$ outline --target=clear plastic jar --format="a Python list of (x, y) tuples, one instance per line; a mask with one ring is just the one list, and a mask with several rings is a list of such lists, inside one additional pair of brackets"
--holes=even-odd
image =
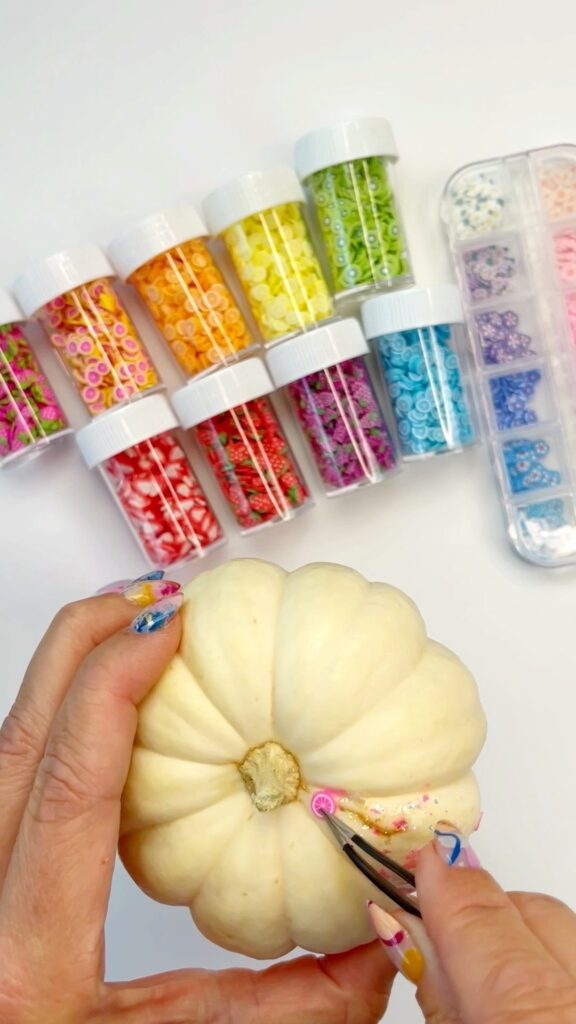
[(376, 288), (392, 288), (412, 283), (413, 277), (398, 205), (393, 189), (391, 167), (398, 157), (392, 130), (387, 121), (381, 118), (367, 118), (346, 122), (310, 133), (299, 140), (294, 151), (297, 171), (309, 194), (323, 242), (336, 298), (348, 297), (358, 291)]
[(111, 281), (115, 272), (102, 250), (89, 244), (57, 253), (29, 267), (15, 282), (15, 292), (26, 316), (37, 316), (41, 321), (89, 412), (94, 416), (162, 387), (159, 377), (141, 340)]
[(233, 366), (227, 367), (199, 380), (191, 382), (171, 397), (181, 424), (185, 428), (194, 427), (197, 439), (211, 467), (218, 484), (238, 524), (244, 532), (289, 520), (311, 504), (309, 492), (269, 396), (275, 387), (260, 359), (252, 358)]
[(327, 495), (337, 495), (363, 485), (377, 483), (396, 470), (397, 464), (392, 437), (372, 380), (367, 362), (368, 346), (358, 322), (353, 319), (346, 319), (317, 329), (313, 334), (288, 340), (270, 350), (266, 359), (276, 387), (285, 387)]
[(367, 338), (372, 341), (390, 397), (398, 431), (401, 454), (405, 459), (422, 457), (461, 449), (476, 440), (472, 402), (465, 378), (461, 353), (464, 337), (463, 310), (458, 288), (450, 284), (425, 288), (415, 288), (372, 299), (362, 305), (362, 319)]
[(206, 243), (208, 231), (193, 207), (183, 206), (149, 217), (128, 229), (113, 242), (109, 249), (110, 258), (119, 276), (135, 287), (168, 345), (176, 361), (187, 376), (192, 377), (233, 360), (255, 344), (243, 315), (216, 264)]
[(147, 560), (155, 567), (169, 567), (202, 556), (224, 541), (223, 530), (208, 500), (174, 431), (178, 424), (170, 405), (162, 395), (154, 395), (109, 413), (81, 429), (76, 435), (76, 441), (89, 468), (98, 467)]
[(211, 233), (223, 238), (245, 292), (258, 327), (265, 342), (272, 342), (308, 329), (333, 316), (333, 303), (321, 266), (315, 253), (304, 216), (305, 196), (292, 168), (279, 167), (274, 170), (250, 174), (216, 190), (207, 197), (204, 204), (205, 216)]
[(52, 389), (31, 348), (24, 332), (24, 315), (9, 292), (0, 288), (0, 467), (36, 454), (46, 448), (49, 442), (65, 435), (70, 431), (66, 417)]

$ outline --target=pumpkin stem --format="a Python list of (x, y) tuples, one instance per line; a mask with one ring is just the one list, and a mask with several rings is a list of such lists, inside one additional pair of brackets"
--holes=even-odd
[(282, 805), (292, 802), (296, 799), (301, 783), (300, 769), (296, 757), (275, 741), (268, 741), (262, 745), (249, 751), (242, 763), (237, 766), (252, 801), (259, 811), (266, 812), (273, 810)]

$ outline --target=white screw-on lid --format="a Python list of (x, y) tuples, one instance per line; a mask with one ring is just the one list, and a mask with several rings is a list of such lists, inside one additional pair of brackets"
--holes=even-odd
[(114, 270), (102, 249), (91, 243), (58, 252), (28, 267), (14, 282), (14, 292), (26, 316), (31, 316), (48, 302), (74, 288), (79, 287), (96, 279), (114, 276)]
[(461, 297), (457, 286), (452, 284), (443, 284), (429, 287), (417, 287), (394, 292), (368, 300), (361, 306), (361, 315), (365, 333), (368, 339), (391, 333), (433, 325), (457, 323), (463, 322), (464, 317)]
[(88, 467), (92, 468), (134, 445), (177, 427), (178, 422), (166, 398), (161, 395), (153, 395), (135, 401), (101, 416), (76, 433), (76, 442)]
[(24, 320), (25, 316), (12, 295), (6, 288), (0, 288), (0, 327), (9, 324), (18, 323)]
[(302, 188), (293, 169), (288, 166), (279, 166), (267, 171), (260, 171), (248, 174), (219, 188), (207, 196), (203, 204), (203, 212), (210, 231), (214, 235), (218, 235), (231, 226), (250, 216), (283, 204), (295, 202), (303, 203), (305, 198)]
[(218, 370), (200, 379), (191, 381), (172, 395), (172, 402), (181, 425), (186, 429), (193, 427), (214, 416), (272, 392), (274, 385), (262, 361), (257, 358), (250, 358), (242, 362)]
[(158, 212), (131, 226), (113, 240), (108, 249), (108, 255), (118, 275), (124, 279), (128, 278), (133, 272), (158, 255), (170, 249), (193, 239), (204, 237), (208, 235), (206, 226), (193, 206), (189, 205), (183, 205), (169, 210)]
[(266, 359), (269, 371), (276, 387), (281, 387), (310, 374), (335, 365), (349, 359), (367, 354), (369, 350), (365, 337), (357, 320), (350, 318), (328, 324), (278, 344), (267, 352)]
[(383, 156), (396, 161), (398, 154), (393, 133), (389, 122), (383, 118), (361, 118), (311, 132), (297, 141), (294, 152), (296, 168), (302, 182), (316, 171), (345, 162), (375, 156)]

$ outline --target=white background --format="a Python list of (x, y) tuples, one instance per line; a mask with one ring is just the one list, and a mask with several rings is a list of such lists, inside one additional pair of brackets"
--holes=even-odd
[[(104, 244), (128, 222), (183, 199), (196, 200), (231, 176), (289, 158), (292, 143), (302, 132), (351, 115), (386, 115), (392, 122), (401, 154), (400, 193), (419, 283), (442, 280), (449, 271), (437, 218), (439, 192), (450, 171), (471, 160), (576, 138), (576, 7), (568, 0), (485, 0), (481, 4), (455, 0), (364, 0), (356, 5), (340, 0), (103, 0), (81, 4), (73, 0), (3, 0), (0, 96), (2, 136), (0, 281), (7, 285), (28, 261), (88, 238)], [(543, 888), (576, 904), (573, 739), (576, 710), (576, 571), (544, 571), (522, 563), (507, 546), (485, 451), (415, 464), (389, 483), (330, 503), (320, 499), (315, 510), (289, 525), (247, 541), (235, 535), (214, 560), (255, 554), (294, 567), (311, 560), (339, 560), (408, 591), (420, 605), (433, 635), (455, 649), (477, 675), (490, 725), (490, 738), (478, 767), (486, 816), (476, 844), (483, 859), (507, 887)], [(54, 611), (64, 602), (91, 593), (110, 580), (137, 575), (146, 568), (100, 479), (83, 468), (71, 442), (0, 479), (1, 556), (0, 633), (3, 672), (0, 712), (7, 711), (27, 661)], [(186, 912), (154, 905), (118, 869), (111, 903), (107, 948), (109, 977), (116, 979), (188, 965), (225, 966), (240, 961), (199, 938)], [(401, 982), (386, 1020), (406, 1024), (420, 1019), (410, 989)], [(135, 315), (169, 383), (178, 379), (144, 314)], [(84, 417), (64, 378), (53, 373), (76, 426)]]

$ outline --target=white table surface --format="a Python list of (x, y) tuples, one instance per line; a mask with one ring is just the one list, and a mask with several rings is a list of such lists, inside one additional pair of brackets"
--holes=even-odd
[[(205, 192), (233, 175), (290, 158), (291, 143), (304, 131), (352, 115), (386, 115), (393, 124), (401, 154), (400, 194), (419, 283), (439, 281), (449, 272), (436, 214), (441, 186), (453, 168), (471, 160), (576, 138), (576, 7), (568, 0), (485, 0), (481, 5), (454, 0), (366, 0), (354, 6), (342, 0), (211, 0), (127, 0), (80, 4), (71, 0), (3, 0), (0, 96), (2, 136), (0, 281), (7, 285), (28, 261), (89, 238), (104, 245), (126, 223), (177, 201), (200, 201)], [(313, 513), (248, 541), (234, 534), (210, 564), (237, 555), (257, 555), (291, 568), (312, 560), (336, 560), (405, 589), (420, 605), (432, 635), (454, 648), (477, 675), (490, 725), (489, 740), (478, 767), (486, 816), (476, 844), (484, 861), (508, 887), (542, 888), (576, 904), (573, 852), (574, 722), (576, 718), (576, 571), (544, 571), (522, 563), (507, 545), (485, 451), (412, 465), (388, 484), (335, 501), (319, 500)], [(0, 479), (1, 559), (0, 630), (3, 672), (0, 713), (6, 713), (28, 659), (55, 610), (65, 601), (91, 593), (110, 580), (140, 574), (145, 565), (99, 477), (85, 470), (71, 443)], [(107, 941), (108, 973), (113, 980), (192, 964), (223, 967), (243, 961), (202, 940), (184, 910), (165, 909), (145, 898), (119, 868), (113, 890)], [(399, 982), (386, 1020), (399, 1024), (421, 1020), (408, 985)], [(178, 378), (145, 316), (136, 310), (137, 321), (170, 385)], [(76, 425), (83, 422), (82, 408), (49, 357), (58, 389)]]

